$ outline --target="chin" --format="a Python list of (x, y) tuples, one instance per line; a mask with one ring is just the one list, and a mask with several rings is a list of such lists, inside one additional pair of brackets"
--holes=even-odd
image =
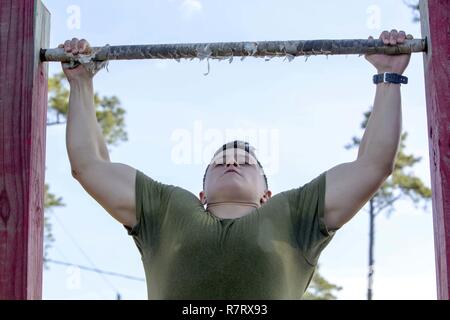
[(252, 191), (252, 186), (245, 185), (237, 183), (231, 184), (233, 183), (228, 184), (223, 185), (219, 188), (215, 190), (211, 190), (209, 194), (217, 194), (217, 200), (213, 200), (221, 202), (226, 201), (234, 201), (251, 202), (255, 197)]

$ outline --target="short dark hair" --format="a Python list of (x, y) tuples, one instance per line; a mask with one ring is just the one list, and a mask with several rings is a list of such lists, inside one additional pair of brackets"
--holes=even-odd
[[(257, 158), (254, 151), (256, 149), (247, 142), (238, 140), (234, 140), (225, 144), (217, 150), (214, 154), (213, 158), (218, 154), (221, 152), (231, 148), (237, 148), (242, 149), (244, 150), (255, 158), (259, 167), (262, 171), (266, 187), (268, 190), (268, 182), (267, 177), (261, 164)], [(205, 187), (205, 183), (207, 172), (210, 166), (210, 164), (207, 165), (203, 178), (203, 190)]]

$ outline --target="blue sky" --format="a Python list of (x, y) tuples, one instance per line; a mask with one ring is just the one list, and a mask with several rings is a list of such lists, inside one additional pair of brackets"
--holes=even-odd
[[(200, 191), (203, 173), (213, 151), (223, 142), (247, 135), (268, 172), (269, 186), (274, 193), (300, 186), (337, 164), (354, 160), (358, 150), (347, 151), (344, 147), (354, 135), (363, 136), (359, 128), (363, 114), (373, 102), (376, 87), (370, 82), (375, 70), (362, 56), (334, 56), (328, 57), (295, 58), (291, 63), (280, 58), (266, 62), (262, 59), (235, 59), (231, 64), (226, 61), (210, 61), (209, 75), (206, 61), (132, 61), (110, 62), (108, 71), (99, 72), (94, 81), (95, 90), (102, 95), (117, 95), (127, 112), (126, 119), (129, 141), (111, 149), (111, 161), (126, 163), (165, 183), (178, 185), (196, 194)], [(382, 30), (396, 28), (420, 37), (420, 25), (412, 22), (412, 12), (400, 1), (260, 1), (165, 0), (141, 1), (112, 1), (108, 2), (45, 0), (45, 4), (51, 12), (51, 48), (73, 37), (86, 38), (92, 45), (277, 40), (314, 39), (341, 39), (378, 37)], [(106, 213), (71, 176), (65, 144), (65, 126), (47, 127), (46, 180), (54, 193), (63, 197), (66, 207), (56, 209), (50, 214), (56, 241), (50, 252), (49, 258), (90, 266), (90, 261), (98, 268), (140, 277), (144, 274), (138, 251), (123, 227)], [(395, 213), (388, 219), (383, 213), (377, 217), (376, 227), (374, 299), (436, 299), (431, 202), (426, 210), (416, 209), (407, 201), (397, 202)], [(338, 299), (365, 299), (367, 280), (368, 214), (363, 210), (338, 232), (320, 259), (321, 271), (328, 280), (343, 287)], [(114, 299), (117, 291), (126, 299), (146, 299), (145, 283), (51, 264), (44, 274), (44, 299)], [(413, 172), (430, 185), (422, 56), (415, 53), (406, 72), (410, 83), (402, 88), (403, 130), (408, 132), (407, 152), (423, 158)], [(60, 72), (60, 65), (51, 63), (50, 75)]]

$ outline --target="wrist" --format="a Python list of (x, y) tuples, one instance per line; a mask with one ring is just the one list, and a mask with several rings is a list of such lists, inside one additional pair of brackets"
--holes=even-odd
[(93, 87), (93, 79), (91, 78), (74, 78), (69, 80), (68, 81), (70, 86), (73, 87), (86, 87), (88, 88)]
[(379, 74), (388, 73), (394, 73), (398, 74), (403, 75), (403, 71), (401, 71), (393, 69), (377, 69), (377, 73)]
[(399, 83), (379, 82), (381, 83), (375, 84), (377, 88), (382, 88), (397, 87), (401, 87), (401, 84)]

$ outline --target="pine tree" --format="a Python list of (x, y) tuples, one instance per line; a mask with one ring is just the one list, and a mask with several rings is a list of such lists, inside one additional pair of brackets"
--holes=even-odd
[[(406, 197), (410, 199), (416, 207), (423, 200), (425, 206), (422, 208), (426, 211), (428, 202), (431, 197), (431, 189), (425, 186), (421, 179), (414, 175), (412, 171), (405, 172), (417, 163), (421, 161), (421, 157), (414, 157), (414, 155), (405, 153), (405, 142), (407, 138), (407, 133), (403, 132), (401, 136), (399, 148), (397, 153), (393, 172), (372, 198), (369, 201), (369, 260), (368, 283), (367, 299), (371, 300), (373, 296), (374, 255), (375, 217), (382, 212), (386, 212), (388, 217), (393, 213), (395, 209), (394, 205), (396, 201)], [(345, 146), (346, 150), (360, 146), (361, 138), (353, 137), (351, 143)], [(364, 112), (364, 119), (361, 124), (361, 129), (365, 129), (371, 113), (371, 111)]]

